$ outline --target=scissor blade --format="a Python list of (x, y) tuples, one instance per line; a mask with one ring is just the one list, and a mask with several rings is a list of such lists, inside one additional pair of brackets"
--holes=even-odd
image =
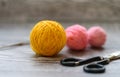
[(110, 61), (113, 60), (120, 59), (120, 51), (117, 51), (107, 56), (106, 58), (110, 59)]

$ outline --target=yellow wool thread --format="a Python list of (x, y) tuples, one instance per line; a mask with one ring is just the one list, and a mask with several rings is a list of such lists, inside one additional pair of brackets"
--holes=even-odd
[(55, 21), (47, 20), (43, 20), (45, 21), (41, 21), (36, 24), (33, 28), (30, 34), (30, 45), (33, 50), (34, 51), (35, 51), (37, 55), (48, 56), (53, 56), (59, 53), (61, 49), (65, 46), (66, 42), (66, 35), (63, 27), (62, 26), (62, 25)]

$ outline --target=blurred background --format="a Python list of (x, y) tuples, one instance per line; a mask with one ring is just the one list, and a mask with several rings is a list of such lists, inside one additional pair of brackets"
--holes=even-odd
[(44, 19), (48, 19), (55, 20), (63, 22), (113, 22), (120, 21), (120, 0), (0, 0), (0, 22), (3, 23), (21, 23), (32, 22), (36, 22)]

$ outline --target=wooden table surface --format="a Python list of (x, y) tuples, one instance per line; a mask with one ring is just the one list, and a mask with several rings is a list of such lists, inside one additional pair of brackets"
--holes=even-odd
[[(85, 25), (88, 28), (93, 25), (101, 25), (106, 31), (108, 36), (107, 37), (107, 41), (103, 48), (95, 49), (97, 48), (91, 48), (89, 47), (85, 49), (87, 50), (77, 52), (69, 50), (67, 47), (64, 47), (63, 49), (57, 56), (53, 57), (44, 57), (36, 56), (34, 52), (31, 49), (29, 45), (18, 46), (14, 46), (10, 47), (0, 48), (0, 77), (120, 77), (120, 60), (117, 60), (112, 62), (108, 65), (104, 66), (106, 67), (106, 72), (101, 74), (95, 74), (85, 73), (83, 70), (83, 66), (73, 67), (67, 67), (60, 65), (59, 61), (63, 58), (66, 57), (67, 57), (86, 58), (99, 55), (103, 56), (111, 53), (120, 50), (120, 23), (81, 23), (81, 25)], [(23, 24), (10, 23), (6, 24), (2, 23), (0, 25), (0, 46), (4, 46), (16, 43), (29, 41), (29, 33), (32, 28), (34, 24), (35, 23), (21, 23)], [(75, 24), (73, 23), (63, 23), (63, 24), (65, 28), (70, 25)]]

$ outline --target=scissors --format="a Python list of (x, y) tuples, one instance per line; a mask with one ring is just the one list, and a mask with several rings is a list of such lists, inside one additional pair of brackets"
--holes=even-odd
[(113, 53), (109, 55), (102, 57), (103, 56), (98, 56), (86, 59), (82, 59), (72, 58), (65, 58), (60, 61), (60, 64), (66, 66), (72, 67), (77, 66), (84, 65), (83, 69), (85, 72), (92, 73), (104, 73), (105, 72), (105, 68), (104, 65), (106, 65), (110, 63), (111, 61), (115, 60), (120, 59), (120, 51)]

